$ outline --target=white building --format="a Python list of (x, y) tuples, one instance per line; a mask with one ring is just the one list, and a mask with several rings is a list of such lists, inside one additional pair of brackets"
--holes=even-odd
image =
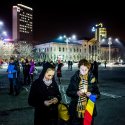
[[(40, 61), (47, 60), (51, 60), (55, 62), (56, 61), (59, 59), (60, 59), (66, 62), (69, 60), (71, 60), (75, 62), (78, 62), (80, 59), (85, 58), (89, 60), (93, 60), (95, 59), (96, 61), (95, 54), (96, 56), (95, 51), (96, 47), (95, 49), (95, 46), (93, 51), (93, 44), (91, 42), (93, 41), (83, 40), (79, 40), (75, 42), (69, 42), (67, 45), (67, 43), (63, 41), (63, 42), (56, 41), (42, 44), (38, 45), (35, 46), (35, 47), (37, 50), (38, 55), (42, 55), (38, 57)], [(94, 55), (92, 56), (89, 55)]]
[(85, 53), (83, 56), (82, 54), (84, 50), (83, 49), (82, 44), (78, 43), (70, 43), (66, 44), (65, 42), (57, 42), (53, 41), (55, 42), (46, 43), (38, 45), (35, 46), (36, 50), (37, 48), (37, 53), (43, 53), (41, 57), (39, 57), (43, 60), (51, 60), (55, 62), (56, 61), (59, 59), (64, 60), (62, 61), (66, 61), (71, 60), (76, 62), (85, 56)]
[[(93, 38), (89, 40), (79, 40), (75, 42), (70, 42), (67, 44), (66, 42), (62, 42), (56, 41), (51, 42), (38, 45), (35, 46), (35, 47), (37, 51), (37, 55), (39, 55), (39, 57), (38, 61), (42, 61), (45, 60), (47, 61), (51, 60), (55, 62), (58, 60), (64, 60), (62, 61), (67, 62), (69, 60), (76, 62), (77, 62), (81, 59), (84, 58), (92, 62), (96, 60), (97, 61), (104, 62), (102, 61), (108, 60), (109, 50), (108, 51), (108, 46), (97, 46), (97, 42), (99, 42)], [(112, 47), (111, 50), (111, 58), (113, 62), (115, 62), (119, 56), (119, 48), (117, 47)], [(99, 48), (101, 49), (101, 53), (100, 54)]]

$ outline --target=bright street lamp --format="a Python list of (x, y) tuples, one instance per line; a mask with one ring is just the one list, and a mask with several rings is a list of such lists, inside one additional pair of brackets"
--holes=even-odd
[(3, 22), (1, 20), (0, 22), (0, 26), (3, 26)]
[(5, 31), (3, 31), (3, 26), (4, 24), (1, 20), (0, 22), (0, 39), (3, 40), (5, 36), (6, 37), (7, 36), (7, 32)]
[(109, 63), (110, 65), (111, 57), (111, 50), (112, 38), (108, 38), (109, 51)]
[(2, 35), (7, 36), (7, 32), (5, 30), (4, 32), (3, 30)]
[(73, 42), (77, 39), (76, 35), (72, 35), (71, 37), (67, 37), (66, 35), (62, 35), (64, 36), (59, 36), (59, 40), (64, 40), (66, 42), (67, 48), (67, 54), (66, 54), (68, 58), (69, 61), (69, 42)]

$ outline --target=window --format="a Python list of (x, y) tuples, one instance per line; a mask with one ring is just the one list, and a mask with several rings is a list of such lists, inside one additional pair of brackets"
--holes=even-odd
[(85, 54), (86, 52), (86, 47), (84, 50)]
[(63, 46), (63, 53), (65, 49), (64, 48)]
[(59, 47), (59, 53), (61, 51), (61, 47)]
[(75, 49), (74, 47), (74, 51), (75, 53)]
[(78, 53), (78, 49), (77, 47), (77, 51)]
[(94, 53), (94, 46), (92, 46), (92, 53)]

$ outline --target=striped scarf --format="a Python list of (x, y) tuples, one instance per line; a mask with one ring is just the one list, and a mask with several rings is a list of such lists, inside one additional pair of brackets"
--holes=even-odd
[[(87, 102), (87, 98), (85, 94), (84, 96), (80, 96), (78, 99), (77, 107), (78, 117), (79, 118), (84, 118), (84, 113), (86, 108)], [(88, 90), (88, 74), (84, 76), (80, 75), (81, 80), (80, 81), (79, 86), (79, 90), (81, 90), (81, 89), (85, 91), (83, 92), (87, 92)]]

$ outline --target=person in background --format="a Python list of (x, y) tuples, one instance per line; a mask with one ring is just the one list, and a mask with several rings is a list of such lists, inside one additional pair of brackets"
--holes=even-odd
[(92, 72), (96, 79), (97, 84), (98, 82), (98, 62), (96, 61), (93, 62), (93, 67)]
[(107, 61), (106, 59), (104, 63), (105, 69), (107, 67), (106, 64), (107, 66)]
[(72, 72), (72, 69), (73, 61), (70, 61), (70, 69)]
[(58, 104), (61, 100), (61, 92), (60, 94), (59, 89), (54, 77), (55, 71), (55, 67), (51, 64), (47, 62), (44, 66), (40, 75), (38, 79), (35, 80), (31, 86), (30, 92), (28, 98), (28, 103), (29, 105), (34, 107), (35, 108), (34, 121), (34, 125), (57, 125), (58, 123)]
[(31, 58), (30, 65), (30, 69), (29, 73), (30, 75), (31, 83), (33, 83), (33, 79), (35, 68), (34, 60), (32, 59)]
[[(98, 64), (99, 66), (98, 62), (94, 61), (95, 62), (91, 63), (91, 67), (90, 70), (93, 74), (96, 80), (97, 85), (98, 83)], [(100, 98), (101, 95), (100, 92), (98, 85), (96, 87), (97, 98)]]
[[(90, 71), (91, 64), (85, 59), (81, 59), (78, 64), (78, 66), (79, 70), (75, 72), (75, 73), (71, 78), (70, 83), (66, 91), (67, 96), (71, 98), (70, 104), (69, 105), (70, 121), (70, 125), (83, 125), (84, 114), (86, 107), (88, 99), (91, 94), (96, 94), (96, 86), (97, 86), (95, 78), (91, 72)], [(94, 114), (92, 120), (92, 125), (93, 125), (94, 121), (94, 117), (96, 114), (96, 109), (94, 109)]]
[(68, 70), (70, 70), (70, 61), (68, 61)]
[(20, 77), (20, 64), (19, 59), (16, 59), (15, 62), (17, 73), (17, 81), (18, 91), (20, 92), (22, 85)]
[(23, 70), (24, 80), (24, 85), (30, 85), (30, 73), (29, 75), (30, 69), (30, 64), (28, 60), (29, 59), (25, 59), (23, 66)]
[(19, 94), (17, 82), (17, 70), (16, 65), (14, 61), (14, 58), (12, 57), (11, 56), (10, 60), (7, 70), (9, 82), (10, 84), (10, 89), (9, 87), (10, 91), (9, 89), (9, 95), (13, 95), (16, 96)]
[(58, 60), (57, 71), (58, 83), (61, 84), (62, 71), (62, 68), (64, 64), (60, 61), (62, 60)]

